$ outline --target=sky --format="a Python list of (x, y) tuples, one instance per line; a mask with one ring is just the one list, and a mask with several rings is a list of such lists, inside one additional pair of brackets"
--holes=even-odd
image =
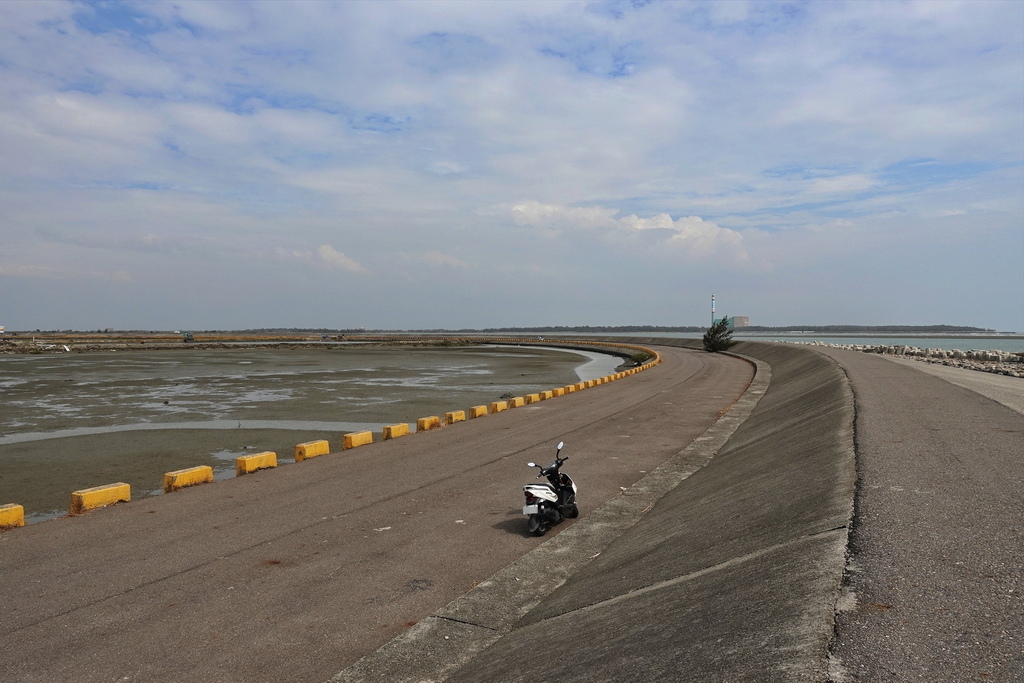
[(485, 1), (66, 2), (6, 0), (0, 4), (0, 325), (12, 330), (329, 328), (446, 329), (567, 325), (709, 325), (712, 293), (719, 315), (748, 316), (754, 325), (964, 325), (1024, 333), (1024, 3), (984, 0), (755, 2)]

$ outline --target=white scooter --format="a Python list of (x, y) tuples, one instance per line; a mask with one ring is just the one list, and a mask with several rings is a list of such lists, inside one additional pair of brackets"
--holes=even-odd
[(559, 456), (565, 442), (558, 442), (556, 453), (556, 460), (543, 468), (532, 462), (527, 463), (529, 467), (540, 467), (538, 478), (547, 477), (549, 484), (527, 484), (523, 488), (526, 503), (523, 508), (523, 513), (528, 516), (528, 529), (534, 536), (542, 536), (554, 525), (566, 518), (576, 518), (579, 513), (576, 503), (577, 486), (568, 475), (559, 471), (561, 466), (569, 458)]

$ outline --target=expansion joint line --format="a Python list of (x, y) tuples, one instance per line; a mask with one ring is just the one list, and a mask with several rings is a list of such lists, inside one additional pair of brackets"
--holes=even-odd
[(624, 602), (643, 595), (669, 588), (727, 569), (741, 565), (769, 554), (806, 541), (842, 531), (846, 531), (846, 526), (838, 526), (833, 528), (802, 535), (793, 539), (758, 550), (684, 575), (650, 584), (621, 595), (616, 596), (572, 610), (547, 617), (545, 621), (574, 613), (584, 613)]
[(430, 617), (435, 619), (482, 629), (498, 633), (505, 632), (501, 629), (484, 625), (475, 622), (457, 619), (437, 614), (434, 614)]

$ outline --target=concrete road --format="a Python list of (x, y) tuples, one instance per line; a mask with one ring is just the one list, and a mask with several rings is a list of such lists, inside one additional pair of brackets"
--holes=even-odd
[(835, 646), (835, 681), (907, 682), (1024, 681), (1024, 413), (1024, 380), (932, 366), (915, 361), (893, 362), (885, 358), (851, 351), (825, 350), (849, 373), (856, 399), (859, 484), (847, 588), (846, 611), (838, 614)]
[(891, 362), (898, 363), (935, 376), (989, 398), (1019, 413), (1024, 413), (1024, 382), (1019, 378), (935, 364), (909, 358), (894, 356), (880, 356)]
[[(734, 350), (758, 361), (758, 373), (747, 395), (705, 435), (619, 498), (608, 503), (452, 605), (331, 680), (338, 682), (447, 680), (451, 683), (558, 681), (580, 683), (825, 681), (828, 675), (827, 648), (834, 631), (836, 593), (841, 583), (855, 488), (853, 436), (853, 396), (840, 366), (814, 351), (790, 345), (743, 342)], [(638, 497), (642, 511), (635, 524), (600, 544), (589, 542), (618, 517), (626, 502)], [(539, 576), (562, 574), (538, 602), (527, 601), (522, 611), (504, 608), (524, 596), (518, 586)], [(671, 469), (681, 475), (666, 490), (657, 483)]]
[(700, 436), (745, 390), (753, 371), (745, 361), (683, 349), (663, 348), (663, 364), (621, 381), (438, 430), (325, 456), (301, 463), (0, 534), (0, 681), (323, 681), (546, 540), (526, 536), (519, 487), (532, 479), (526, 460), (549, 461), (558, 440), (566, 441), (567, 470), (579, 483), (582, 518)]

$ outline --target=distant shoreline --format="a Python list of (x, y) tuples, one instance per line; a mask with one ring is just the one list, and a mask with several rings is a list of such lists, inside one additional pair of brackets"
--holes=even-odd
[[(311, 336), (347, 337), (416, 336), (461, 336), (498, 335), (531, 336), (541, 334), (641, 334), (645, 333), (702, 334), (707, 328), (702, 326), (677, 326), (630, 325), (626, 326), (557, 326), (447, 329), (443, 328), (395, 330), (383, 329), (275, 328), (257, 328), (233, 330), (124, 330), (112, 329), (92, 331), (82, 330), (8, 330), (5, 335), (0, 332), (0, 339), (33, 336), (59, 337), (64, 336), (146, 338), (179, 338), (187, 331), (195, 335), (240, 338), (274, 338), (298, 341)], [(828, 325), (795, 325), (777, 326), (747, 325), (735, 328), (735, 333), (772, 334), (826, 334), (834, 336), (854, 335), (893, 336), (925, 335), (938, 337), (945, 336), (1024, 336), (1024, 332), (1006, 331), (968, 326), (944, 325)]]
[(764, 332), (746, 331), (746, 327), (741, 330), (734, 330), (734, 336), (739, 337), (748, 335), (753, 336), (760, 336), (779, 335), (799, 337), (823, 336), (849, 338), (861, 338), (867, 336), (882, 338), (929, 338), (952, 339), (964, 338), (979, 339), (1024, 339), (1024, 334), (1015, 332), (999, 333), (937, 333), (917, 332), (911, 333), (883, 332), (869, 333), (800, 331), (802, 332)]

